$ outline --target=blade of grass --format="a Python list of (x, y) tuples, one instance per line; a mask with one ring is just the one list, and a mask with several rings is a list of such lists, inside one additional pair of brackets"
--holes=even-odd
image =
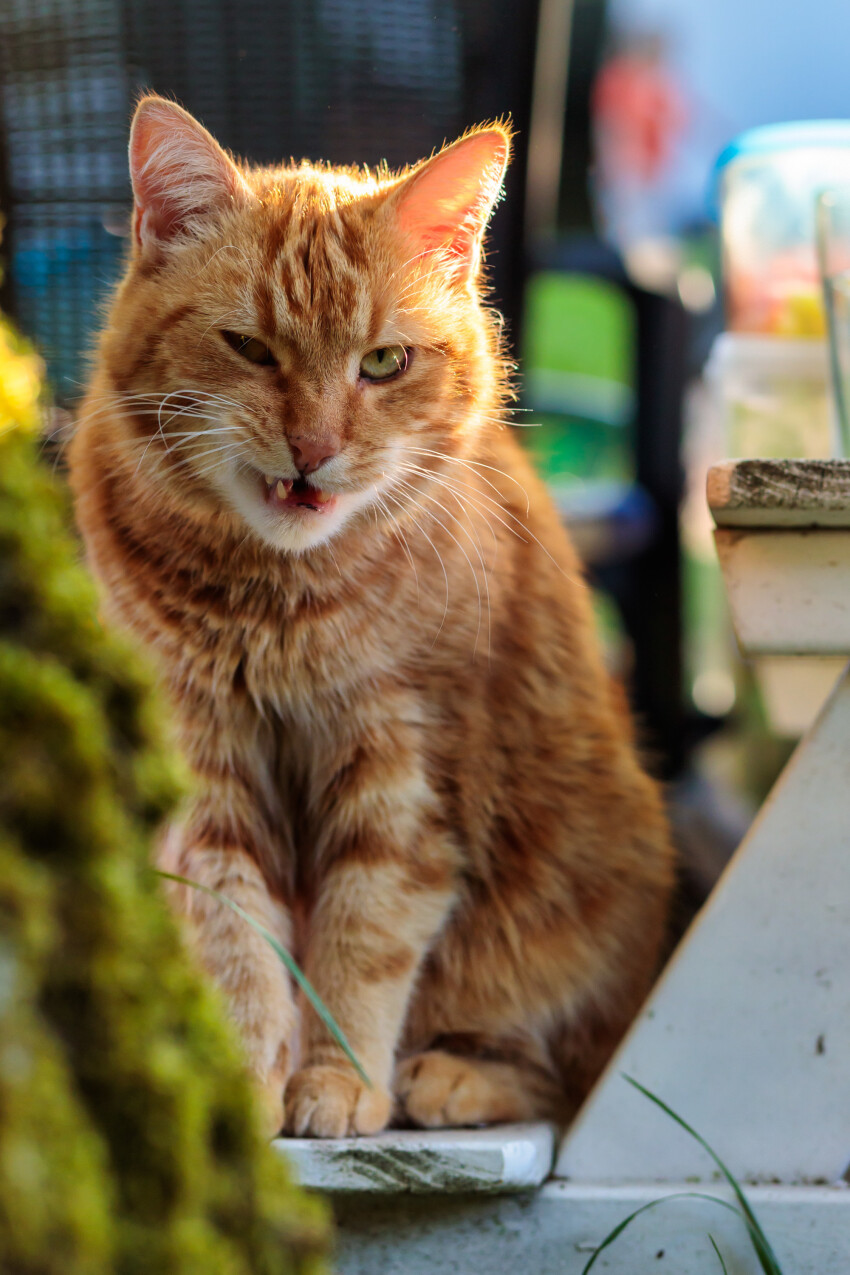
[(710, 1156), (727, 1181), (736, 1197), (741, 1210), (747, 1222), (752, 1242), (765, 1275), (782, 1275), (778, 1261), (737, 1180), (713, 1149), (700, 1134), (656, 1095), (630, 1076), (623, 1073), (624, 1079), (662, 1110), (697, 1141)]
[(205, 893), (228, 907), (244, 920), (267, 941), (302, 990), (318, 1016), (340, 1046), (364, 1083), (371, 1089), (371, 1081), (355, 1055), (343, 1032), (309, 981), (291, 955), (266, 928), (237, 903), (219, 891), (179, 875), (156, 869), (151, 869), (160, 877)]
[(741, 1218), (741, 1213), (734, 1205), (727, 1201), (703, 1192), (687, 1191), (689, 1192), (676, 1192), (648, 1202), (635, 1210), (616, 1226), (600, 1244), (592, 1255), (583, 1269), (581, 1275), (587, 1275), (604, 1249), (610, 1246), (636, 1218), (642, 1214), (671, 1201), (681, 1199), (698, 1199), (707, 1201), (724, 1208)]
[(713, 1237), (709, 1232), (708, 1237), (710, 1242), (717, 1256), (724, 1275), (728, 1275), (728, 1269), (721, 1253)]

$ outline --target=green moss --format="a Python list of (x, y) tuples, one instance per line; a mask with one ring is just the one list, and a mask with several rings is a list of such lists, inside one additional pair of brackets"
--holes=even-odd
[[(0, 438), (0, 1156), (0, 1269), (22, 1275), (290, 1275), (319, 1272), (328, 1237), (324, 1209), (291, 1186), (283, 1161), (261, 1143), (250, 1092), (218, 1000), (185, 962), (177, 933), (147, 863), (149, 836), (179, 795), (173, 763), (159, 733), (160, 715), (136, 658), (98, 625), (93, 590), (69, 531), (66, 495), (40, 458), (31, 430), (8, 423)], [(0, 404), (4, 368), (15, 355), (0, 334)]]

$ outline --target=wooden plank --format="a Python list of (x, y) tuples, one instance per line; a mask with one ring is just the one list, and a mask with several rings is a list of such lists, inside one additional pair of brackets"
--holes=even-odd
[(709, 506), (717, 526), (805, 526), (850, 527), (850, 460), (760, 459), (726, 461), (709, 469), (707, 479), (707, 496)]
[(333, 1193), (362, 1192), (385, 1194), (472, 1194), (527, 1190), (539, 1186), (550, 1173), (554, 1157), (556, 1129), (552, 1125), (540, 1122), (496, 1126), (484, 1129), (392, 1130), (373, 1137), (332, 1140), (310, 1139), (279, 1139), (273, 1144), (293, 1166), (302, 1186)]

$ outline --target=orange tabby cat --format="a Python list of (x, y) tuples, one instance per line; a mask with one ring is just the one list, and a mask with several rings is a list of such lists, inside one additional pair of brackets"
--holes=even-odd
[(129, 153), (136, 201), (132, 258), (115, 298), (70, 456), (79, 520), (112, 614), (151, 648), (166, 683), (196, 784), (190, 810), (162, 849), (162, 866), (229, 894), (296, 953), (373, 1081), (366, 1087), (259, 935), (211, 897), (177, 888), (199, 958), (226, 993), (274, 1126), (317, 1137), (377, 1132), (395, 1117), (429, 1127), (568, 1113), (586, 1091), (646, 993), (658, 955), (673, 867), (658, 791), (637, 764), (627, 722), (597, 655), (588, 600), (571, 548), (547, 497), (500, 418), (507, 392), (497, 316), (481, 302), (480, 243), (508, 161), (509, 133), (500, 125), (481, 127), (404, 174), (311, 166), (253, 169), (234, 163), (194, 119), (174, 104), (151, 95), (138, 106)]

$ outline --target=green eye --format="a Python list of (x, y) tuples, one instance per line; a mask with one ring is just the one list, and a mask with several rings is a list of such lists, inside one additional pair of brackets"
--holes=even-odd
[(366, 354), (361, 361), (359, 371), (362, 378), (372, 381), (387, 380), (404, 372), (407, 368), (409, 361), (409, 352), (405, 347), (396, 345), (376, 349)]
[(256, 338), (226, 330), (222, 330), (222, 335), (229, 345), (238, 353), (250, 362), (259, 365), (272, 365), (277, 361), (267, 345)]

